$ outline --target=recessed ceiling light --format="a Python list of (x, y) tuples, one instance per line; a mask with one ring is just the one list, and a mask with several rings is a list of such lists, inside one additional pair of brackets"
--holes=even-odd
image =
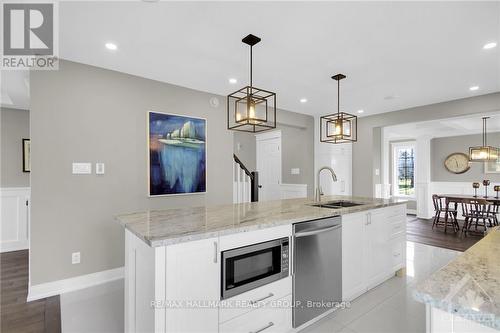
[(495, 42), (490, 42), (486, 44), (483, 47), (483, 49), (491, 49), (496, 47), (497, 45), (497, 43)]
[(117, 45), (113, 43), (109, 42), (105, 44), (105, 47), (109, 50), (117, 50)]
[(360, 114), (364, 113), (364, 110), (361, 109), (356, 112)]
[(479, 88), (479, 86), (472, 86), (468, 89), (471, 91), (477, 91)]
[(306, 103), (308, 100), (305, 98), (301, 98), (300, 101), (302, 103)]
[(237, 79), (233, 78), (231, 78), (228, 80), (230, 84), (236, 84), (238, 82)]

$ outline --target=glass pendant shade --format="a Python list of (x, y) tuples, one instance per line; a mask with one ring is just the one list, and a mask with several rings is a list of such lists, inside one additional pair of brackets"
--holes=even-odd
[(338, 82), (338, 104), (337, 113), (320, 117), (320, 141), (323, 142), (336, 144), (340, 143), (357, 142), (357, 116), (344, 112), (340, 112), (340, 80), (341, 80), (347, 77), (341, 73), (331, 77)]
[(497, 148), (489, 146), (480, 146), (476, 147), (470, 147), (469, 149), (469, 153), (470, 161), (474, 162), (478, 162), (497, 161), (499, 157), (499, 151)]
[(248, 35), (241, 41), (250, 46), (250, 84), (234, 92), (227, 96), (227, 113), (228, 129), (247, 132), (260, 132), (276, 128), (276, 93), (261, 89), (253, 86), (252, 65), (253, 60), (252, 55), (252, 50), (253, 46), (262, 40), (254, 35)]
[(483, 117), (483, 129), (482, 138), (483, 142), (482, 146), (469, 147), (469, 160), (472, 162), (493, 162), (498, 161), (500, 153), (498, 148), (487, 145), (487, 119), (490, 117)]

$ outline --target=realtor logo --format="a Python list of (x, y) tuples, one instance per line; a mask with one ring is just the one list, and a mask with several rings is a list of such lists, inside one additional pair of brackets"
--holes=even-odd
[(55, 26), (54, 25), (54, 3), (3, 3), (3, 47), (1, 69), (57, 69), (57, 59), (54, 47)]

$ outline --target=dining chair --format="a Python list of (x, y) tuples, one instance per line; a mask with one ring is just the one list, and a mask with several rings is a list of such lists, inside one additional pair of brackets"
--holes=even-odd
[(463, 215), (465, 219), (464, 224), (462, 228), (462, 233), (465, 237), (474, 225), (474, 231), (477, 232), (478, 231), (478, 227), (482, 227), (485, 232), (489, 226), (495, 223), (496, 215), (493, 218), (495, 208), (496, 209), (498, 213), (498, 206), (494, 208), (493, 204), (484, 199), (474, 198), (476, 199), (470, 199), (466, 198), (461, 200), (461, 204)]
[(452, 227), (453, 231), (457, 232), (460, 230), (457, 219), (457, 210), (454, 208), (450, 208), (446, 201), (446, 198), (442, 197), (438, 195), (434, 194), (432, 197), (433, 202), (435, 211), (435, 215), (433, 221), (432, 230), (435, 227), (439, 227), (444, 226), (444, 231), (446, 234), (448, 226)]

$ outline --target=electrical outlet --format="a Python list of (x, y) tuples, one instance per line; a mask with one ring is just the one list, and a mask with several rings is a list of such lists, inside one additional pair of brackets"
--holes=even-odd
[(81, 260), (80, 253), (81, 252), (75, 252), (73, 253), (72, 254), (72, 264), (79, 264)]

